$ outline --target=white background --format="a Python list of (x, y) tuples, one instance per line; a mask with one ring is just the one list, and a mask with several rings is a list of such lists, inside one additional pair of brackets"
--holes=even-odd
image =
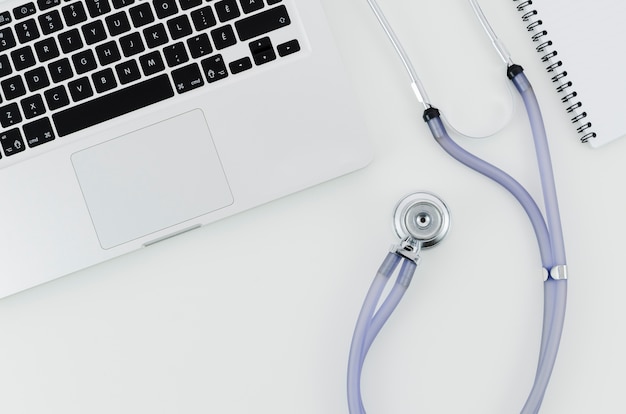
[[(442, 197), (452, 210), (451, 233), (439, 247), (426, 251), (409, 292), (372, 349), (363, 372), (363, 394), (368, 413), (519, 413), (533, 380), (541, 330), (542, 290), (539, 254), (531, 227), (521, 208), (506, 191), (449, 158), (430, 137), (401, 65), (364, 0), (323, 0), (371, 135), (376, 159), (365, 169), (134, 253), (0, 301), (0, 413), (187, 413), (346, 413), (345, 374), (352, 329), (362, 300), (376, 270), (394, 239), (391, 223), (392, 208), (401, 197), (415, 191), (431, 191)], [(552, 151), (570, 271), (568, 314), (559, 355), (542, 413), (626, 413), (626, 341), (623, 256), (626, 204), (622, 182), (626, 174), (626, 138), (595, 150), (579, 142), (542, 67), (512, 1), (483, 0), (482, 5), (493, 26), (533, 84), (543, 110)], [(457, 138), (459, 144), (510, 172), (540, 199), (540, 186), (525, 112), (518, 98), (511, 98), (504, 70), (465, 0), (413, 1), (381, 0), (381, 5), (413, 59), (432, 100), (460, 131), (483, 134), (504, 126), (495, 136), (484, 139)]]

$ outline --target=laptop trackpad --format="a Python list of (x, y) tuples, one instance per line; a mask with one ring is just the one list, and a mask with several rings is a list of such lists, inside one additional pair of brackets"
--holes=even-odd
[(104, 250), (186, 221), (232, 204), (233, 198), (202, 111), (194, 110), (75, 153), (71, 157), (76, 174), (101, 245)]

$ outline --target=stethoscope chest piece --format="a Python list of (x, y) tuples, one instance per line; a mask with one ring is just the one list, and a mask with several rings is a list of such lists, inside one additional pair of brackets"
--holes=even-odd
[(420, 192), (411, 194), (402, 199), (396, 207), (394, 214), (394, 225), (397, 235), (403, 240), (409, 238), (419, 243), (422, 248), (427, 248), (435, 245), (443, 239), (449, 230), (450, 222), (450, 213), (445, 203), (439, 198), (430, 193)]

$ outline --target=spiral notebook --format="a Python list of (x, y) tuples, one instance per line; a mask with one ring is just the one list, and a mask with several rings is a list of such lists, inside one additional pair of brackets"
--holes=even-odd
[(514, 0), (537, 51), (552, 80), (580, 141), (596, 148), (626, 135), (626, 104), (622, 96), (626, 90), (626, 55), (623, 50), (626, 39), (626, 26), (623, 21), (626, 14), (626, 3), (614, 0), (575, 1), (567, 0), (536, 0), (530, 1)]

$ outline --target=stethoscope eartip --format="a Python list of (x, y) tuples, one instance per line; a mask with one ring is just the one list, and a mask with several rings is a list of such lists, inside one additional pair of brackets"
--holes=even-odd
[(450, 213), (445, 203), (438, 197), (432, 194), (424, 192), (417, 192), (409, 195), (402, 199), (396, 207), (394, 214), (394, 225), (397, 235), (402, 239), (411, 238), (423, 248), (431, 247), (439, 243), (444, 238), (448, 231), (450, 226)]

